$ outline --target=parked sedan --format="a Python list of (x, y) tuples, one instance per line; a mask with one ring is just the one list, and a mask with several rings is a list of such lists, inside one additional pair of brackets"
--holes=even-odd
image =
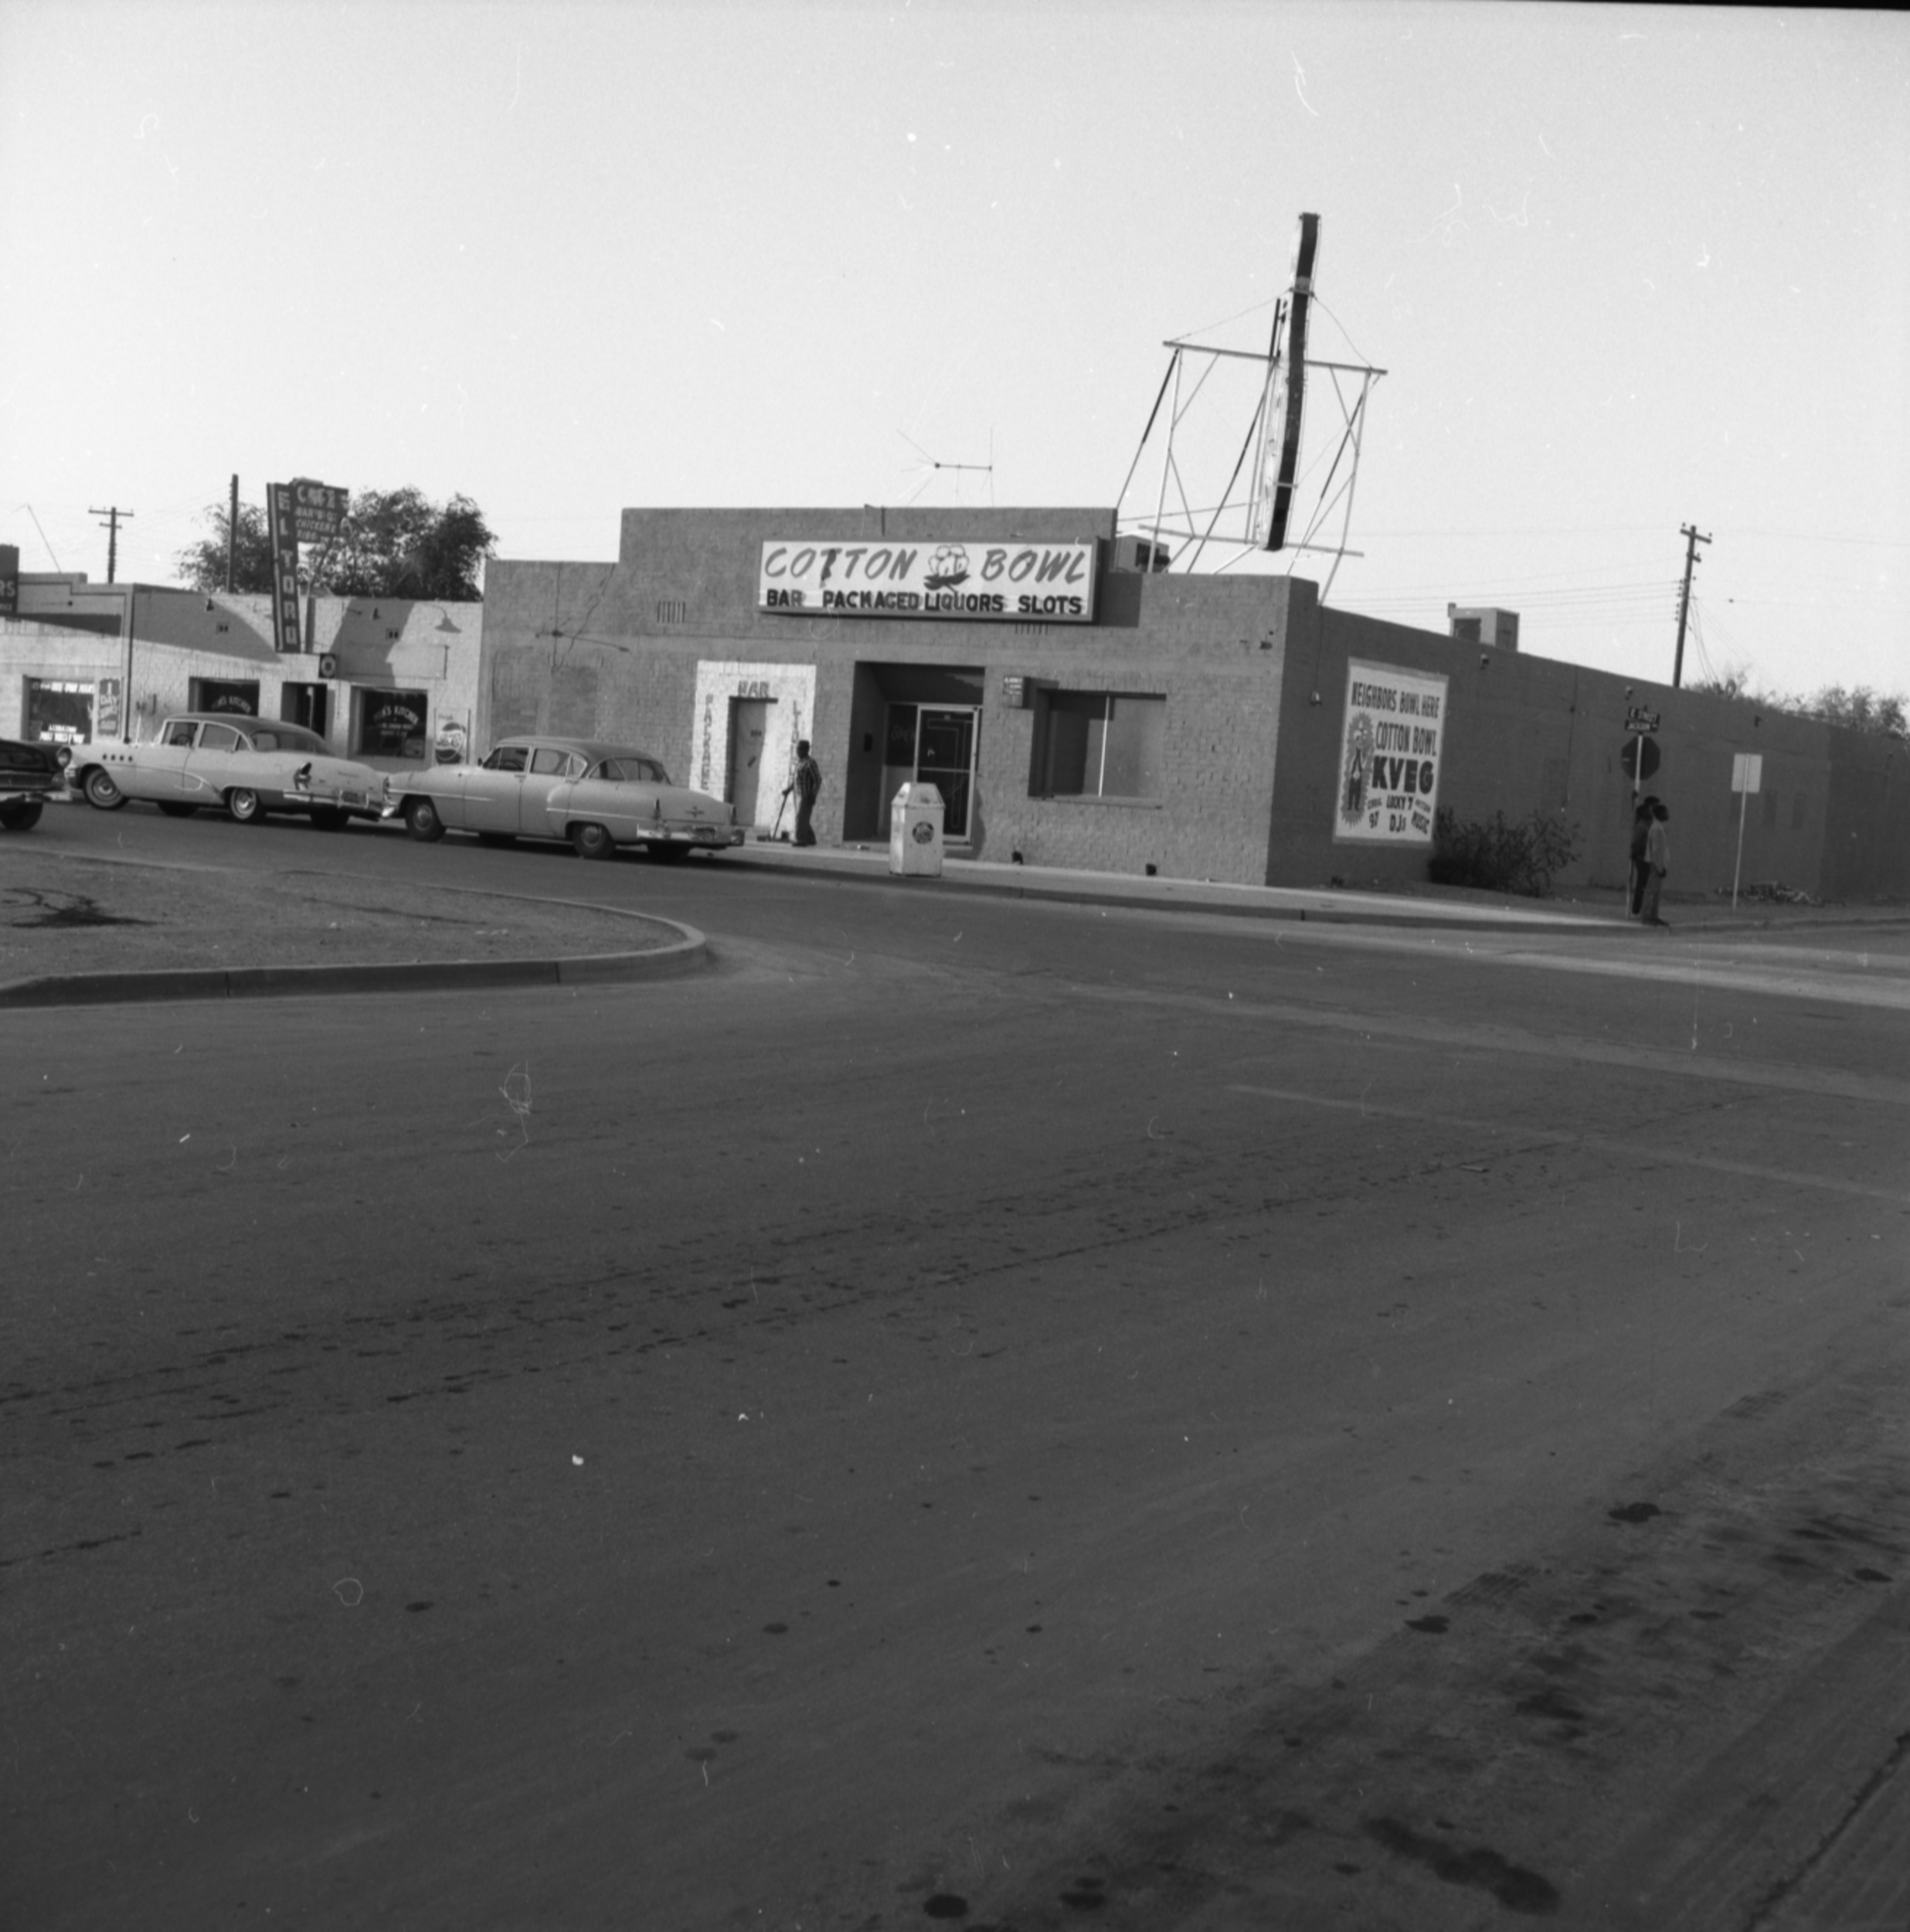
[(0, 739), (0, 829), (10, 832), (29, 830), (39, 819), (46, 799), (64, 790), (70, 753), (66, 747)]
[(302, 813), (324, 829), (340, 829), (354, 816), (379, 818), (390, 815), (389, 784), (385, 775), (362, 764), (333, 756), (318, 734), (297, 725), (251, 717), (192, 713), (165, 718), (152, 741), (128, 744), (108, 743), (84, 748), (75, 776), (90, 803), (104, 810), (117, 809), (130, 798), (151, 801), (170, 815), (184, 816), (202, 808), (222, 808), (239, 823), (252, 823), (274, 811)]
[(428, 841), (441, 838), (447, 828), (471, 830), (492, 842), (522, 836), (566, 839), (586, 859), (609, 859), (620, 846), (641, 846), (659, 859), (678, 859), (698, 850), (715, 853), (744, 842), (732, 804), (699, 791), (673, 784), (664, 767), (651, 755), (633, 748), (578, 739), (529, 735), (503, 739), (480, 764), (433, 767), (405, 777), (397, 806), (413, 837)]

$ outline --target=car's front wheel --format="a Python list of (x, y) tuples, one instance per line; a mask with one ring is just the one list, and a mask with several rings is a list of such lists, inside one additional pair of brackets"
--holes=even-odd
[(39, 821), (43, 808), (43, 801), (24, 799), (0, 807), (0, 829), (12, 832), (30, 830)]
[(586, 859), (602, 860), (613, 858), (616, 849), (614, 838), (607, 828), (601, 825), (582, 821), (571, 827), (571, 842), (578, 855)]
[(433, 842), (444, 838), (447, 827), (430, 798), (419, 797), (410, 799), (405, 805), (403, 815), (408, 832), (414, 838), (425, 842)]
[(242, 824), (252, 824), (261, 821), (265, 815), (263, 805), (258, 793), (250, 787), (235, 787), (226, 794), (226, 806), (230, 816), (235, 821)]
[(118, 809), (127, 802), (126, 798), (108, 772), (100, 767), (88, 770), (83, 783), (83, 788), (88, 803), (98, 808), (108, 811)]

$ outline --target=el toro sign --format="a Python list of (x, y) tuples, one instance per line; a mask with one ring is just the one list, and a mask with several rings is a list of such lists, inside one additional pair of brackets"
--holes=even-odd
[(1088, 623), (1094, 617), (1096, 545), (1093, 540), (1065, 543), (991, 543), (952, 539), (906, 543), (770, 539), (762, 544), (759, 574), (758, 610), (802, 615)]

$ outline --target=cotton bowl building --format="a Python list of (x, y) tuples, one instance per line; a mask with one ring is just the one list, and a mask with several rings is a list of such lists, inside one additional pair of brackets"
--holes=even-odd
[(879, 844), (902, 783), (933, 781), (947, 801), (946, 834), (956, 853), (1047, 866), (1252, 883), (1402, 885), (1426, 880), (1436, 810), (1470, 821), (1543, 812), (1579, 828), (1579, 855), (1555, 883), (1618, 886), (1625, 878), (1633, 801), (1628, 717), (1657, 713), (1647, 786), (1671, 803), (1675, 890), (1729, 889), (1740, 818), (1733, 759), (1758, 755), (1762, 787), (1747, 802), (1744, 875), (1830, 897), (1910, 893), (1910, 770), (1901, 741), (1837, 729), (1728, 699), (1625, 680), (1536, 655), (1510, 612), (1453, 611), (1447, 632), (1395, 625), (1320, 605), (1314, 584), (1291, 576), (1182, 573), (1148, 543), (1118, 536), (1110, 509), (889, 510), (627, 509), (615, 563), (494, 560), (487, 571), (474, 750), (511, 733), (542, 732), (644, 746), (681, 782), (726, 799), (761, 836), (790, 828), (783, 800), (799, 740), (811, 740), (824, 780), (814, 825), (824, 843)]

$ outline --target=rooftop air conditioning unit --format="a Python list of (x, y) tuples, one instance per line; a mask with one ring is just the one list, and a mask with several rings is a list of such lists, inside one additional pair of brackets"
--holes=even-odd
[(1171, 553), (1166, 545), (1150, 538), (1128, 536), (1116, 539), (1112, 566), (1117, 570), (1151, 573), (1166, 572), (1171, 560)]
[(1514, 651), (1518, 649), (1519, 617), (1517, 613), (1493, 607), (1460, 607), (1448, 603), (1449, 634), (1455, 641)]

